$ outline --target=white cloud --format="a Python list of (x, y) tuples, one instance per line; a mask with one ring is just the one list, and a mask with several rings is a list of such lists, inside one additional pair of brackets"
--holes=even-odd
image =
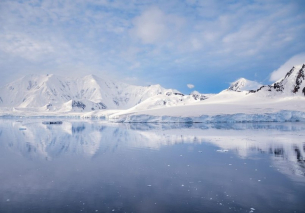
[(0, 36), (1, 40), (0, 44), (0, 50), (8, 54), (9, 54), (27, 59), (31, 61), (35, 61), (41, 58), (43, 55), (48, 54), (54, 52), (54, 48), (53, 47), (49, 42), (45, 41), (39, 41), (32, 38), (24, 34), (18, 33), (12, 33)]
[(294, 66), (297, 66), (305, 63), (305, 53), (301, 53), (301, 54), (296, 55), (291, 58), (276, 70), (275, 70), (271, 73), (270, 80), (271, 81), (275, 81), (279, 80), (279, 79), (284, 77), (287, 72)]
[(187, 87), (191, 89), (195, 87), (193, 84), (187, 84)]
[[(1, 24), (0, 33), (0, 86), (8, 77), (13, 81), (12, 74), (24, 75), (25, 70), (40, 72), (47, 69), (49, 73), (71, 74), (60, 70), (73, 70), (73, 72), (99, 74), (98, 70), (108, 70), (109, 74), (114, 74), (122, 78), (132, 75), (138, 78), (140, 82), (163, 83), (166, 88), (165, 79), (172, 79), (167, 82), (176, 82), (181, 88), (179, 78), (194, 72), (189, 81), (193, 83), (196, 79), (221, 73), (230, 73), (230, 78), (238, 77), (241, 71), (248, 76), (254, 70), (258, 70), (257, 76), (262, 80), (266, 67), (270, 67), (273, 63), (281, 64), (280, 60), (303, 51), (305, 46), (304, 41), (305, 23), (301, 22), (305, 16), (300, 7), (293, 2), (277, 1), (235, 1), (207, 0), (203, 1), (195, 0), (178, 1), (174, 0), (162, 1), (147, 0), (143, 1), (107, 0), (41, 0), (21, 1), (0, 0), (0, 20)], [(174, 75), (178, 70), (181, 75)], [(202, 85), (195, 85), (199, 90)]]
[(168, 37), (183, 25), (183, 19), (179, 17), (174, 15), (170, 15), (166, 14), (157, 7), (153, 7), (147, 10), (146, 10), (139, 16), (133, 19), (134, 28), (132, 29), (132, 33), (137, 37), (144, 43), (155, 43)]
[(166, 36), (168, 32), (168, 30), (166, 24), (164, 20), (166, 19), (165, 15), (160, 9), (156, 8), (153, 8), (143, 12), (140, 16), (134, 19), (135, 33), (137, 37), (141, 39), (144, 43), (153, 43), (158, 40)]

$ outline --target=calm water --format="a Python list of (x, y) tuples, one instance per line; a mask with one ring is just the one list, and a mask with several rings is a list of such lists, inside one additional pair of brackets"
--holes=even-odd
[(65, 121), (60, 125), (44, 125), (42, 120), (25, 120), (21, 122), (9, 120), (0, 120), (0, 212), (147, 212), (305, 212), (305, 124), (298, 123), (272, 124), (198, 125), (153, 125), (139, 124), (129, 125), (107, 124), (99, 122)]

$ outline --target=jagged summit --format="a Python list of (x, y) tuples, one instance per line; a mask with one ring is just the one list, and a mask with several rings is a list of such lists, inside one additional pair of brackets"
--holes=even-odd
[(285, 77), (270, 85), (267, 85), (263, 86), (256, 90), (251, 91), (251, 93), (265, 93), (273, 95), (281, 94), (282, 95), (289, 96), (293, 95), (294, 96), (305, 96), (305, 64), (304, 64), (300, 66), (295, 66), (290, 70), (289, 70), (285, 76)]
[(191, 96), (196, 100), (204, 100), (209, 98), (209, 94), (202, 94), (197, 91), (194, 91), (190, 93), (190, 97)]
[(248, 91), (257, 89), (261, 87), (262, 85), (260, 83), (253, 81), (248, 80), (244, 78), (241, 78), (232, 83), (231, 84), (229, 88), (227, 90), (235, 91), (239, 92), (244, 91)]

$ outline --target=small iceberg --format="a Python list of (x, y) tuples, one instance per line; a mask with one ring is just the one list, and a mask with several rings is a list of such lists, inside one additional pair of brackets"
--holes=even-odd
[(60, 121), (46, 121), (41, 123), (44, 123), (42, 124), (49, 125), (57, 124), (61, 124), (64, 122)]
[(221, 150), (217, 150), (217, 152), (228, 152), (230, 150), (223, 149), (219, 149)]

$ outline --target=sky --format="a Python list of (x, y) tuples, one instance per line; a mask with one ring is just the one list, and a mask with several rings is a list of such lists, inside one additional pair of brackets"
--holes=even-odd
[(91, 74), (101, 77), (105, 76), (128, 83), (138, 85), (160, 84), (166, 88), (173, 88), (187, 94), (194, 90), (204, 93), (216, 93), (228, 87), (230, 83), (242, 77), (265, 84), (269, 84), (281, 78), (288, 71), (290, 66), (305, 63), (305, 1), (301, 0), (204, 0), (85, 0), (0, 0), (0, 87), (27, 74), (54, 74), (70, 77), (79, 77)]

